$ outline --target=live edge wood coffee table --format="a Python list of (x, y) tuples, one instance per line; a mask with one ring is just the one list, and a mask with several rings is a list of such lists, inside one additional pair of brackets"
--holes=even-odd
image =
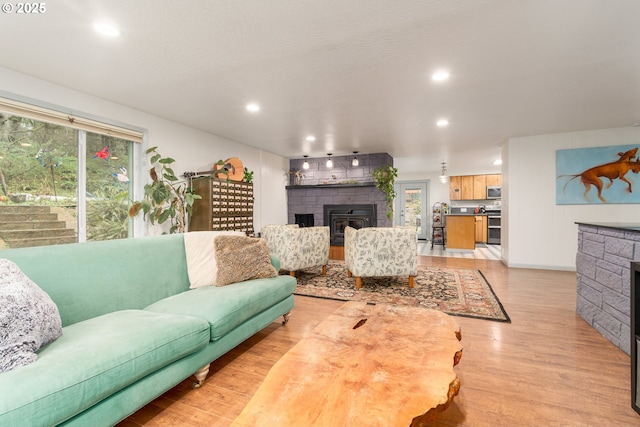
[(361, 302), (347, 302), (325, 320), (281, 358), (272, 368), (261, 386), (232, 426), (236, 427), (275, 426), (327, 427), (332, 426), (345, 426), (416, 427), (426, 425), (449, 406), (461, 385), (453, 369), (460, 359), (462, 350), (460, 328), (453, 318), (441, 312), (422, 308), (371, 305)]

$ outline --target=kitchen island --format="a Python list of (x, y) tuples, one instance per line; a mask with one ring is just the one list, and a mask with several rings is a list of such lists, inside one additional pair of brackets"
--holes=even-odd
[(475, 215), (463, 214), (448, 214), (446, 217), (446, 234), (447, 250), (475, 250)]

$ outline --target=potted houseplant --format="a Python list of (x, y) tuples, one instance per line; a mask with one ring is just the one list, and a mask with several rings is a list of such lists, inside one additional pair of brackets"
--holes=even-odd
[(387, 211), (386, 214), (387, 218), (391, 220), (393, 217), (393, 202), (395, 195), (394, 183), (397, 176), (397, 169), (390, 165), (384, 165), (374, 169), (373, 176), (375, 186), (385, 194)]
[(183, 233), (186, 229), (186, 218), (191, 214), (194, 202), (202, 197), (194, 193), (188, 182), (182, 181), (176, 176), (171, 166), (175, 159), (162, 157), (157, 151), (157, 147), (153, 147), (146, 151), (146, 155), (151, 155), (150, 160), (151, 167), (149, 171), (152, 182), (144, 185), (144, 196), (143, 200), (133, 202), (129, 209), (129, 216), (134, 217), (142, 211), (145, 217), (153, 224), (162, 224), (169, 220), (171, 225), (169, 233)]

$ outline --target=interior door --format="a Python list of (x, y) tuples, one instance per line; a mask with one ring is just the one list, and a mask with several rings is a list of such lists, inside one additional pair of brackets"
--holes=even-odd
[(395, 214), (395, 219), (394, 223), (398, 225), (415, 227), (418, 233), (418, 239), (428, 240), (429, 221), (428, 202), (428, 187), (426, 181), (417, 181), (415, 182), (404, 182), (396, 184), (397, 207)]

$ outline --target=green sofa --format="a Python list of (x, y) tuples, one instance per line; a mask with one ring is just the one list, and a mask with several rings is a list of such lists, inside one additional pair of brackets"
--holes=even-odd
[[(220, 287), (212, 286), (190, 289), (183, 235), (168, 235), (142, 238), (6, 250), (0, 252), (0, 257), (14, 261), (26, 275), (48, 293), (59, 309), (63, 328), (63, 335), (38, 351), (38, 360), (31, 364), (0, 374), (0, 426), (103, 426), (115, 424), (196, 372), (200, 385), (208, 371), (209, 363), (219, 357), (281, 316), (287, 317), (293, 306), (294, 277), (284, 276), (251, 280)], [(272, 257), (272, 263), (278, 271), (278, 260)]]

